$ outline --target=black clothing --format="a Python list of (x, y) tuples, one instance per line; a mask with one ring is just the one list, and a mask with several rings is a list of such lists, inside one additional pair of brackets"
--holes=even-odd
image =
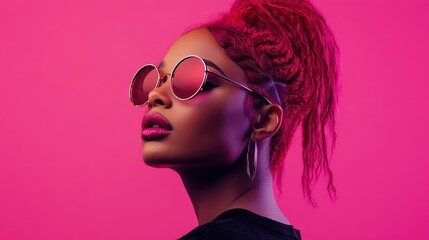
[(233, 209), (224, 212), (209, 223), (197, 227), (193, 230), (179, 239), (180, 240), (227, 240), (231, 239), (238, 240), (301, 240), (300, 231), (293, 228), (291, 225), (287, 225), (279, 222), (256, 214), (244, 209)]

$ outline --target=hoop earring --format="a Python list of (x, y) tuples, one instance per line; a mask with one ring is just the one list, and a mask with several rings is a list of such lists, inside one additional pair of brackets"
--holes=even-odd
[(257, 143), (250, 140), (249, 140), (248, 144), (247, 155), (246, 168), (247, 174), (251, 182), (255, 178), (256, 174), (257, 164), (257, 157), (258, 153), (257, 148)]

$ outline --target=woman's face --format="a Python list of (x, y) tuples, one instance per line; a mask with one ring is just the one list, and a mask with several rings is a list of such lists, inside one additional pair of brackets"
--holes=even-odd
[[(153, 166), (177, 168), (188, 167), (225, 167), (235, 162), (246, 149), (250, 133), (250, 120), (244, 109), (244, 103), (247, 92), (237, 86), (214, 75), (209, 73), (208, 78), (209, 86), (204, 90), (199, 92), (194, 98), (185, 101), (179, 100), (171, 94), (169, 79), (162, 85), (149, 93), (149, 102), (146, 116), (157, 112), (167, 119), (171, 126), (171, 131), (159, 138), (143, 138), (143, 160), (149, 165)], [(188, 33), (177, 40), (168, 51), (159, 68), (161, 74), (170, 74), (179, 60), (188, 55), (197, 55), (217, 65), (222, 71), (224, 75), (238, 82), (246, 84), (244, 73), (226, 54), (223, 48), (219, 46), (209, 31), (205, 27)], [(208, 68), (219, 73), (215, 68), (208, 66)]]

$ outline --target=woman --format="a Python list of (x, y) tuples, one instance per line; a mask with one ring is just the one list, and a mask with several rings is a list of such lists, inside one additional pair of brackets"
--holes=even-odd
[(139, 70), (130, 86), (130, 97), (135, 106), (148, 106), (142, 123), (143, 159), (150, 166), (172, 168), (179, 174), (190, 197), (200, 226), (180, 239), (300, 239), (300, 232), (293, 228), (276, 203), (273, 191), (273, 178), (280, 182), (283, 162), (296, 128), (302, 124), (304, 170), (302, 180), (304, 194), (314, 204), (311, 187), (323, 170), (329, 176), (328, 191), (333, 198), (335, 193), (329, 161), (328, 142), (330, 133), (333, 147), (335, 142), (335, 109), (337, 100), (339, 67), (338, 52), (334, 37), (323, 18), (307, 0), (236, 0), (229, 13), (214, 21), (187, 32), (173, 44), (159, 65), (146, 65)]

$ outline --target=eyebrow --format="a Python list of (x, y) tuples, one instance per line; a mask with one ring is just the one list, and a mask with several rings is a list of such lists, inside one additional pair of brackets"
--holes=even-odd
[[(221, 74), (225, 75), (225, 74), (222, 70), (221, 68), (211, 61), (206, 59), (203, 59), (207, 66), (209, 66), (219, 71)], [(157, 67), (158, 69), (164, 66), (165, 66), (165, 62), (163, 61), (161, 61)]]
[(206, 63), (208, 66), (212, 67), (217, 70), (224, 75), (226, 74), (221, 70), (221, 68), (216, 65), (216, 64), (209, 60), (205, 59), (203, 59)]

